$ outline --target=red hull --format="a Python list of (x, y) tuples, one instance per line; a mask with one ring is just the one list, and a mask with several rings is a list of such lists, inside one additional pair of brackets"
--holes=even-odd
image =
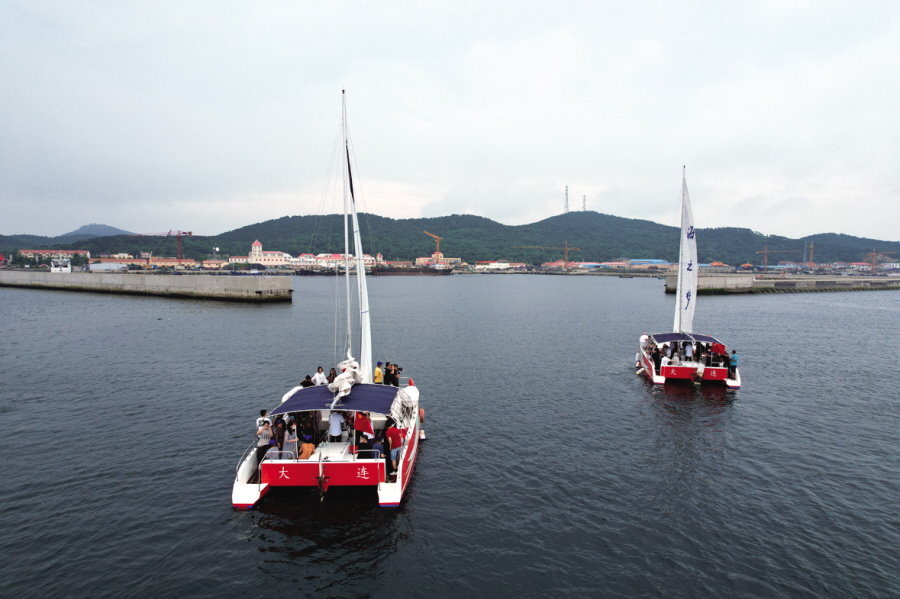
[[(327, 477), (329, 486), (375, 486), (380, 482), (384, 482), (385, 474), (385, 465), (383, 460), (376, 461), (338, 462), (331, 462), (327, 461), (322, 463), (322, 474)], [(281, 462), (264, 462), (261, 469), (261, 482), (266, 483), (271, 487), (281, 487), (304, 486), (319, 487), (319, 462)]]

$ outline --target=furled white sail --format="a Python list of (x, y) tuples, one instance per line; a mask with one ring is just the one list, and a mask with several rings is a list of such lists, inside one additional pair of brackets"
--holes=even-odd
[(697, 292), (698, 276), (697, 250), (696, 237), (686, 179), (683, 174), (682, 199), (681, 232), (676, 308), (674, 319), (674, 332), (692, 333)]
[(348, 232), (348, 216), (351, 220), (355, 253), (361, 335), (360, 356), (359, 369), (362, 375), (362, 382), (373, 383), (373, 375), (371, 345), (371, 328), (365, 272), (364, 256), (356, 207), (351, 167), (349, 153), (349, 142), (347, 132), (346, 105), (346, 95), (342, 91), (342, 125), (343, 131), (345, 166), (345, 190), (344, 194), (345, 208), (344, 222), (345, 226), (345, 271), (347, 283), (347, 353), (348, 361), (353, 361), (351, 350), (351, 341), (350, 296), (349, 287), (350, 267)]
[(365, 383), (373, 383), (373, 374), (371, 344), (371, 328), (365, 271), (364, 256), (355, 202), (351, 196), (352, 219), (354, 239), (354, 244), (356, 251), (356, 268), (359, 298), (361, 336), (360, 355), (360, 369)]

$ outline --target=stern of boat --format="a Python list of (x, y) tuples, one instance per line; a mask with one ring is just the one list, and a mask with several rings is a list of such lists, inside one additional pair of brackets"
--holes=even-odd
[(249, 482), (254, 478), (258, 466), (256, 458), (256, 443), (255, 440), (245, 452), (238, 464), (236, 471), (236, 477), (233, 485), (232, 498), (233, 508), (241, 510), (251, 510), (269, 490), (269, 484), (257, 482)]
[(735, 390), (740, 389), (741, 385), (740, 369), (735, 367), (735, 379), (726, 378), (725, 382), (729, 390), (730, 388)]

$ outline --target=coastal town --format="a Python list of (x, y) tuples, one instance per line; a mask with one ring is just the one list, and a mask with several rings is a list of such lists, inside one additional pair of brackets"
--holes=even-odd
[[(139, 270), (208, 271), (227, 270), (270, 270), (276, 272), (317, 272), (339, 270), (345, 265), (344, 253), (305, 253), (295, 256), (276, 250), (264, 250), (261, 242), (257, 239), (251, 246), (247, 255), (215, 256), (202, 260), (177, 257), (162, 257), (143, 252), (137, 255), (122, 253), (92, 255), (86, 250), (38, 249), (22, 249), (14, 254), (0, 255), (0, 267), (16, 267), (31, 268), (50, 267), (53, 260), (69, 262), (72, 268), (100, 272)], [(480, 260), (471, 264), (436, 251), (429, 256), (419, 257), (412, 261), (388, 261), (379, 252), (374, 257), (366, 253), (363, 258), (366, 269), (380, 268), (393, 269), (450, 269), (457, 273), (546, 272), (632, 272), (664, 275), (676, 269), (678, 265), (662, 259), (634, 259), (624, 258), (603, 262), (571, 261), (559, 260), (537, 264), (530, 264), (502, 259)], [(839, 273), (884, 273), (900, 271), (900, 262), (845, 262), (823, 263), (791, 261), (780, 261), (775, 264), (756, 265), (752, 264), (731, 265), (716, 261), (698, 265), (701, 271), (716, 273), (773, 271), (778, 272)], [(351, 270), (355, 268), (355, 261), (351, 255)]]

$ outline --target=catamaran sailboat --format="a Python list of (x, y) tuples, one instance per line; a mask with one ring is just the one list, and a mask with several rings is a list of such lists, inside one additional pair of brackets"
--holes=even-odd
[[(292, 417), (299, 423), (298, 430), (311, 449), (303, 452), (291, 450), (279, 451), (277, 446), (259, 452), (257, 439), (253, 441), (238, 463), (232, 494), (233, 506), (238, 509), (251, 509), (274, 487), (318, 487), (322, 499), (330, 486), (365, 486), (376, 487), (379, 504), (386, 508), (399, 506), (412, 476), (420, 441), (426, 437), (421, 427), (424, 413), (419, 406), (419, 391), (410, 377), (407, 387), (373, 384), (371, 332), (365, 267), (351, 173), (346, 118), (346, 100), (344, 95), (342, 110), (342, 125), (345, 161), (344, 180), (344, 217), (347, 338), (347, 357), (339, 366), (340, 374), (328, 385), (293, 388), (283, 396), (279, 405), (268, 413), (270, 417)], [(355, 254), (360, 330), (360, 363), (352, 357), (349, 231), (351, 221)], [(393, 430), (386, 431), (393, 447), (384, 446), (385, 455), (378, 455), (378, 450), (358, 448), (357, 441), (363, 433), (376, 438), (390, 426)], [(341, 421), (349, 425), (345, 431), (341, 426)]]
[(739, 369), (730, 367), (727, 349), (724, 344), (714, 337), (693, 332), (693, 318), (696, 304), (698, 283), (697, 243), (686, 180), (683, 173), (680, 251), (677, 282), (676, 303), (673, 333), (645, 334), (641, 336), (639, 351), (636, 357), (636, 367), (655, 384), (663, 384), (670, 380), (688, 380), (698, 383), (715, 381), (725, 383), (729, 389), (739, 389), (741, 384)]

